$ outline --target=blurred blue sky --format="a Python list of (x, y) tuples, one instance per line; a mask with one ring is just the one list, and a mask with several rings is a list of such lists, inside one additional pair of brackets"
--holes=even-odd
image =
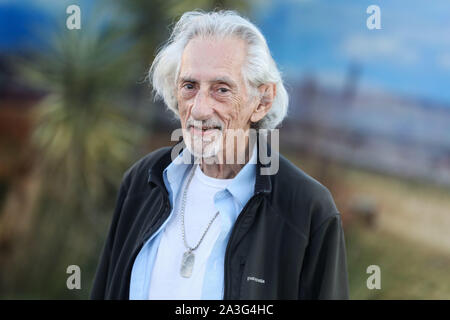
[[(288, 78), (300, 78), (306, 73), (314, 73), (322, 83), (333, 85), (341, 85), (349, 65), (353, 61), (361, 65), (362, 73), (360, 87), (371, 89), (380, 89), (398, 93), (450, 102), (450, 0), (440, 0), (379, 1), (372, 0), (276, 0), (259, 2), (255, 9), (256, 21), (268, 39), (269, 45), (275, 58)], [(381, 10), (381, 30), (370, 30), (366, 27), (367, 7), (372, 4), (378, 4)]]
[[(358, 87), (369, 90), (380, 90), (450, 103), (450, 0), (414, 0), (406, 1), (378, 0), (264, 0), (252, 2), (253, 19), (260, 27), (267, 38), (273, 54), (285, 76), (292, 81), (300, 79), (307, 74), (314, 74), (322, 84), (333, 86), (342, 86), (351, 62), (357, 63), (363, 69)], [(91, 5), (92, 1), (74, 1), (28, 0), (16, 1), (0, 0), (0, 48), (1, 52), (22, 50), (24, 45), (37, 45), (32, 35), (37, 31), (42, 32), (50, 24), (49, 13), (66, 18), (65, 7), (70, 4), (79, 4), (85, 12)], [(366, 26), (367, 13), (366, 8), (372, 4), (378, 4), (381, 9), (381, 30), (368, 30)]]

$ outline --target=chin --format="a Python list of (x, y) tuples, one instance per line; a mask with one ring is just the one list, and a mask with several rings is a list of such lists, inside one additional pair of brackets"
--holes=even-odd
[(192, 138), (192, 137), (188, 132), (184, 136), (186, 146), (189, 151), (194, 157), (199, 158), (206, 159), (216, 157), (222, 149), (222, 139), (218, 139), (218, 137), (213, 141), (206, 141), (196, 137)]

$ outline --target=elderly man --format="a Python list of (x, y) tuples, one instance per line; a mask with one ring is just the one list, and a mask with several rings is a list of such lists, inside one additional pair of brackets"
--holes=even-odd
[[(259, 133), (266, 129), (275, 129), (287, 113), (288, 96), (279, 73), (262, 33), (247, 20), (232, 11), (208, 12), (186, 12), (176, 24), (168, 41), (155, 58), (150, 73), (155, 92), (181, 121), (182, 134), (178, 144), (151, 152), (126, 171), (121, 185), (111, 226), (100, 261), (91, 295), (96, 299), (348, 299), (348, 285), (345, 246), (341, 217), (328, 189), (299, 169), (276, 151), (276, 141), (270, 144)], [(264, 157), (269, 152), (270, 162)]]

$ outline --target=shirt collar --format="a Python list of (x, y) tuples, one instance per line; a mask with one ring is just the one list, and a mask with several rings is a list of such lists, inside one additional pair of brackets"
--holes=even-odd
[(256, 167), (257, 145), (256, 142), (253, 146), (251, 156), (249, 160), (241, 169), (231, 182), (226, 188), (239, 203), (243, 208), (248, 201), (254, 193), (254, 185), (256, 174)]
[[(248, 201), (254, 193), (254, 187), (256, 174), (257, 158), (257, 144), (254, 143), (249, 161), (245, 164), (231, 182), (226, 188), (239, 203), (243, 207)], [(185, 175), (187, 170), (191, 165), (193, 161), (187, 163), (182, 159), (185, 157), (189, 157), (193, 159), (192, 155), (186, 147), (182, 151), (163, 171), (163, 177), (166, 187), (174, 190), (178, 190)]]

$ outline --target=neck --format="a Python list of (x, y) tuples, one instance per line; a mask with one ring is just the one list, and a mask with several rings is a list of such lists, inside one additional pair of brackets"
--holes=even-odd
[[(245, 162), (242, 164), (237, 163), (235, 164), (227, 164), (225, 160), (220, 162), (216, 161), (206, 161), (202, 158), (200, 161), (200, 168), (204, 174), (210, 177), (221, 179), (231, 179), (235, 177), (250, 159), (252, 150), (249, 149), (249, 144), (247, 140), (245, 148), (242, 152), (244, 152), (245, 156)], [(226, 159), (225, 154), (222, 159)]]
[(235, 177), (239, 172), (245, 164), (206, 164), (203, 160), (200, 164), (202, 170), (204, 174), (210, 177), (221, 179), (231, 179)]

